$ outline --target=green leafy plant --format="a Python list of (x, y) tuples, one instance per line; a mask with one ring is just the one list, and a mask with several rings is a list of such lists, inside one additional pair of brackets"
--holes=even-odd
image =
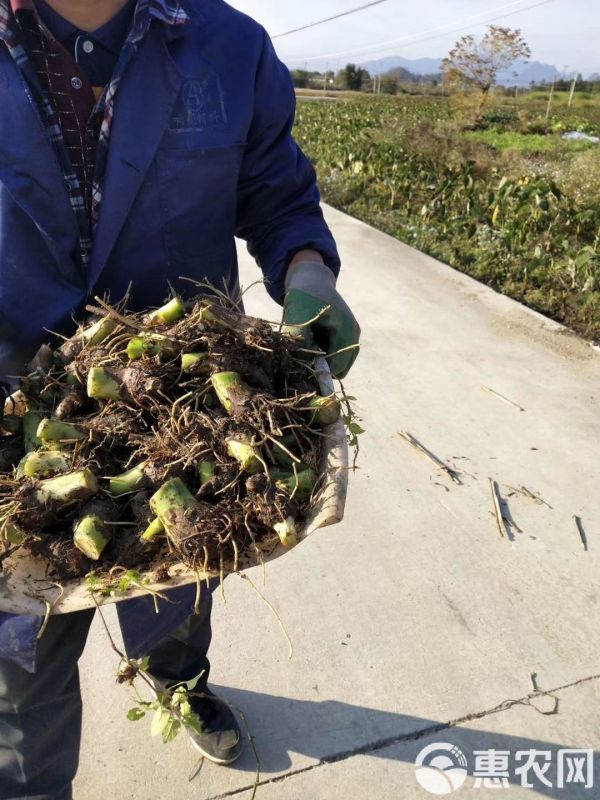
[(353, 405), (356, 401), (356, 398), (346, 393), (342, 383), (340, 381), (342, 408), (342, 420), (346, 430), (348, 439), (348, 443), (353, 452), (353, 464), (352, 468), (356, 470), (356, 465), (360, 450), (359, 436), (365, 433), (365, 431), (360, 424), (362, 420), (357, 414)]
[[(295, 135), (317, 166), (324, 198), (331, 204), (437, 258), (591, 338), (600, 338), (600, 263), (600, 197), (595, 189), (600, 183), (600, 162), (594, 149), (578, 154), (581, 143), (565, 142), (557, 135), (532, 135), (513, 130), (466, 133), (451, 123), (448, 101), (442, 98), (401, 96), (352, 99), (335, 103), (300, 103)], [(572, 131), (581, 120), (582, 108), (568, 109), (566, 100), (557, 93), (551, 124)], [(511, 102), (504, 119), (515, 118), (511, 108), (527, 110), (530, 120), (544, 118), (548, 97), (534, 94)], [(600, 130), (600, 104), (585, 113), (590, 129)], [(493, 96), (488, 113), (505, 109), (506, 100)], [(346, 425), (361, 424), (346, 412)]]
[(150, 588), (151, 579), (135, 570), (127, 570), (123, 568), (117, 568), (112, 570), (107, 574), (99, 576), (92, 572), (87, 575), (85, 579), (87, 591), (94, 595), (106, 597), (113, 597), (127, 594), (132, 589), (138, 589), (152, 596), (156, 612), (158, 613), (158, 599), (162, 599), (168, 602), (168, 597)]
[[(161, 736), (164, 743), (168, 743), (175, 739), (183, 727), (187, 727), (198, 734), (202, 733), (202, 726), (199, 717), (192, 709), (190, 700), (194, 695), (194, 691), (203, 673), (193, 679), (182, 682), (170, 688), (154, 689), (157, 698), (151, 701), (144, 700), (137, 694), (136, 703), (127, 713), (127, 719), (134, 722), (145, 718), (149, 713), (153, 712), (150, 730), (151, 736)], [(147, 671), (149, 666), (148, 658), (138, 661), (127, 659), (121, 664), (117, 677), (118, 683), (127, 683), (133, 687), (136, 678), (141, 677), (150, 685), (155, 686)]]

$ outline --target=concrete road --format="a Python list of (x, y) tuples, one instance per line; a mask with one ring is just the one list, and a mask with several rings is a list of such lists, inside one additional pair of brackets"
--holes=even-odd
[[(345, 388), (357, 397), (366, 432), (361, 438), (360, 468), (351, 478), (345, 522), (318, 534), (267, 569), (264, 591), (284, 621), (296, 648), (291, 662), (277, 623), (244, 582), (232, 576), (226, 583), (226, 605), (216, 599), (212, 684), (245, 713), (261, 760), (259, 797), (289, 800), (432, 798), (429, 789), (448, 790), (465, 782), (455, 796), (563, 797), (572, 800), (600, 796), (600, 752), (572, 756), (566, 749), (600, 751), (598, 712), (600, 696), (600, 510), (599, 506), (600, 356), (582, 341), (547, 320), (404, 245), (334, 210), (326, 209), (346, 266), (339, 286), (364, 326), (363, 351)], [(126, 688), (114, 686), (115, 661), (97, 619), (81, 666), (85, 711), (81, 765), (75, 788), (76, 800), (250, 797), (256, 763), (249, 748), (235, 769), (206, 765), (190, 783), (196, 757), (184, 736), (168, 746), (150, 738), (147, 721), (129, 723), (124, 716), (131, 703)], [(422, 748), (440, 742), (458, 746), (467, 758), (466, 770), (420, 772), (426, 789), (416, 781), (414, 762)], [(406, 430), (458, 474), (459, 484), (398, 435)], [(250, 312), (272, 318), (279, 313), (259, 286), (246, 296)], [(505, 515), (515, 523), (501, 538), (493, 510), (489, 479), (496, 480)], [(241, 273), (247, 286), (258, 274), (245, 255)], [(538, 771), (515, 772), (537, 750)], [(511, 788), (491, 789), (483, 780), (495, 774)], [(573, 517), (581, 518), (587, 550)], [(496, 768), (487, 762), (495, 750)]]

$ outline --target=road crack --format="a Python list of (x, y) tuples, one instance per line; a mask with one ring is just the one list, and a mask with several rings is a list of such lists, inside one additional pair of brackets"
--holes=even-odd
[[(434, 724), (412, 732), (381, 738), (360, 746), (323, 757), (315, 764), (289, 771), (277, 776), (259, 781), (258, 786), (265, 786), (285, 781), (293, 777), (307, 773), (324, 766), (341, 762), (360, 755), (367, 755), (397, 744), (416, 741), (455, 727), (506, 711), (518, 705), (530, 706), (536, 710), (531, 701), (546, 696), (550, 696), (600, 679), (600, 674), (595, 674), (545, 691), (538, 689), (519, 699), (508, 699), (492, 708), (466, 715), (447, 722)], [(254, 789), (254, 784), (247, 785), (221, 794), (214, 795), (206, 800), (224, 800)]]

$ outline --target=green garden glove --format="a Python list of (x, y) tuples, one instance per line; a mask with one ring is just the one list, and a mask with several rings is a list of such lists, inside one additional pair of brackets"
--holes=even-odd
[[(346, 377), (358, 354), (358, 344), (360, 336), (360, 328), (351, 311), (336, 289), (336, 279), (331, 270), (322, 263), (307, 261), (300, 261), (289, 267), (285, 282), (286, 291), (284, 304), (283, 321), (288, 326), (301, 325), (317, 317), (316, 321), (303, 330), (306, 346), (310, 347), (313, 343), (326, 353), (333, 376), (339, 379)], [(320, 312), (329, 305), (331, 307), (319, 317)]]

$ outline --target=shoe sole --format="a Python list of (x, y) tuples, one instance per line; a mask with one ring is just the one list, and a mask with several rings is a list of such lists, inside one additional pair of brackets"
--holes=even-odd
[(203, 749), (194, 738), (190, 734), (190, 740), (194, 748), (205, 758), (215, 764), (225, 766), (230, 765), (240, 758), (243, 752), (243, 746), (235, 756), (229, 759), (220, 759), (210, 754)]

